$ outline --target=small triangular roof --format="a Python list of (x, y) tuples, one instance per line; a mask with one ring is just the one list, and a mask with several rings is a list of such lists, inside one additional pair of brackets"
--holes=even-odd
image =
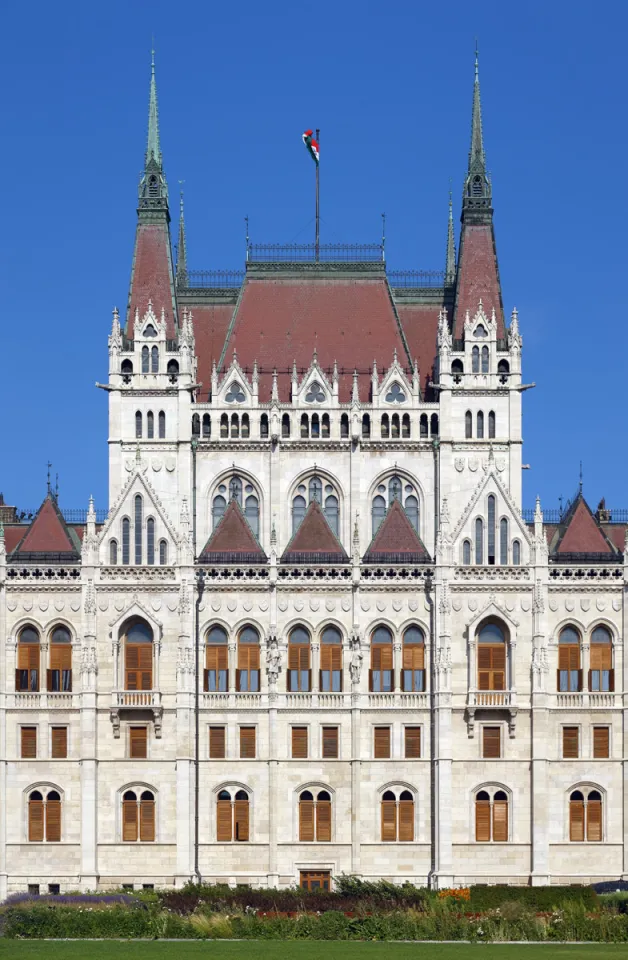
[(567, 512), (557, 530), (557, 537), (551, 549), (552, 555), (557, 559), (564, 559), (577, 556), (618, 558), (621, 554), (605, 534), (581, 493), (579, 493)]
[(396, 498), (391, 504), (372, 541), (363, 559), (365, 563), (423, 563), (432, 561), (429, 554), (410, 521), (400, 502)]
[(237, 500), (233, 499), (229, 503), (224, 515), (211, 535), (199, 557), (199, 563), (265, 563), (267, 558), (255, 536), (242, 511)]
[(20, 560), (24, 561), (35, 560), (46, 561), (71, 562), (80, 560), (80, 541), (75, 532), (67, 526), (53, 494), (49, 492), (31, 523), (9, 558), (13, 561)]
[(330, 527), (318, 501), (312, 499), (304, 518), (288, 544), (281, 558), (281, 562), (290, 563), (343, 563), (348, 562), (349, 558), (342, 545)]

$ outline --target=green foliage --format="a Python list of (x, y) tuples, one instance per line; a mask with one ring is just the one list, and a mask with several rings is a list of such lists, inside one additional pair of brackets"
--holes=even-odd
[(598, 904), (598, 898), (592, 888), (583, 886), (579, 887), (552, 886), (538, 887), (521, 887), (501, 885), (493, 886), (472, 886), (470, 890), (471, 898), (469, 904), (469, 910), (476, 912), (481, 912), (497, 908), (506, 902), (518, 901), (534, 912), (549, 912), (558, 906), (569, 901), (583, 904), (589, 910), (595, 910)]

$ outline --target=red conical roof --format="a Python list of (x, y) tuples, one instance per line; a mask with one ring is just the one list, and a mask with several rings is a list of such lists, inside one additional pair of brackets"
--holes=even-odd
[(254, 535), (237, 501), (233, 498), (228, 505), (224, 515), (210, 537), (199, 558), (200, 562), (207, 563), (264, 563), (268, 559)]
[(607, 554), (612, 557), (617, 552), (600, 527), (583, 497), (579, 495), (568, 513), (565, 522), (565, 528), (554, 552), (559, 556), (566, 554)]
[(281, 561), (288, 563), (344, 563), (349, 559), (342, 545), (331, 529), (319, 504), (316, 500), (312, 500), (304, 518), (282, 555)]
[(364, 563), (416, 563), (429, 562), (431, 558), (399, 501), (395, 498), (389, 508), (372, 541), (364, 557)]
[(28, 559), (36, 559), (38, 555), (52, 557), (67, 561), (80, 559), (79, 545), (72, 536), (71, 532), (64, 519), (52, 494), (49, 492), (32, 522), (11, 556), (11, 560)]

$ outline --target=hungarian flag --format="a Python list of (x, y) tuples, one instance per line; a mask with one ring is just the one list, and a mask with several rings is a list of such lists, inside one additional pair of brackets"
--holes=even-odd
[(318, 165), (319, 161), (319, 143), (314, 139), (312, 130), (306, 130), (302, 135), (302, 139), (307, 149), (315, 163)]

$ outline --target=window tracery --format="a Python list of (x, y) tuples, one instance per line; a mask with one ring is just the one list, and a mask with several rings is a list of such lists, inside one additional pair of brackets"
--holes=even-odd
[(310, 503), (315, 500), (319, 503), (330, 527), (336, 536), (339, 536), (339, 497), (337, 488), (328, 480), (315, 475), (308, 478), (304, 478), (297, 488), (292, 501), (292, 533), (295, 534), (304, 518)]
[(372, 503), (372, 535), (374, 536), (382, 522), (388, 509), (394, 500), (398, 500), (403, 508), (415, 531), (419, 533), (419, 498), (416, 486), (410, 480), (397, 473), (387, 479), (382, 480), (377, 487)]

